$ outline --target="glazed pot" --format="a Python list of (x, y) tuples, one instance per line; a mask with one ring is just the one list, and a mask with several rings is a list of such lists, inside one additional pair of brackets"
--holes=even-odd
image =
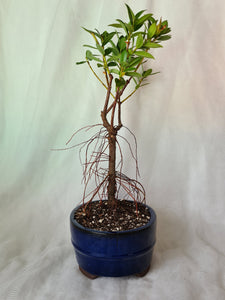
[(71, 240), (73, 245), (80, 270), (88, 277), (93, 278), (100, 276), (116, 277), (132, 275), (143, 276), (148, 272), (151, 263), (153, 250), (156, 240), (156, 215), (153, 209), (145, 204), (149, 210), (151, 217), (147, 224), (139, 228), (123, 231), (113, 232), (93, 230), (82, 226), (74, 219), (75, 212), (80, 206), (76, 207), (71, 213), (70, 218)]

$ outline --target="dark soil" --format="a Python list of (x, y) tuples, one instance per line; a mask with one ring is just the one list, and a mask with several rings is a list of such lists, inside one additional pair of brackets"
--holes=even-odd
[(116, 208), (112, 208), (107, 201), (97, 201), (91, 202), (88, 206), (84, 212), (82, 205), (76, 212), (74, 217), (78, 223), (85, 227), (101, 231), (110, 231), (108, 232), (117, 231), (121, 231), (133, 229), (140, 227), (144, 225), (149, 222), (150, 218), (150, 213), (147, 207), (140, 203), (137, 203), (137, 210), (136, 207), (136, 203), (130, 201), (124, 200), (118, 200), (117, 203)]

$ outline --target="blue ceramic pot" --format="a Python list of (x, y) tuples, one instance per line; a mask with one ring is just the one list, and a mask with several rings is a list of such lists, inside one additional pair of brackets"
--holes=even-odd
[(153, 250), (156, 240), (156, 215), (153, 209), (146, 205), (150, 212), (151, 218), (147, 224), (139, 228), (125, 231), (114, 232), (100, 231), (95, 230), (84, 227), (77, 222), (74, 218), (74, 213), (79, 207), (79, 206), (72, 211), (70, 217), (71, 239), (79, 266), (81, 270), (93, 275), (100, 276), (116, 277), (132, 275), (133, 274), (145, 274), (149, 268), (151, 263)]

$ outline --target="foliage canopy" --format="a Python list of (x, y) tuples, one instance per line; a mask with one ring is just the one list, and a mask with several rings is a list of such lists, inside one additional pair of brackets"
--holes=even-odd
[(135, 83), (135, 90), (142, 86), (147, 77), (156, 74), (152, 72), (152, 69), (144, 69), (145, 62), (149, 59), (154, 59), (153, 55), (149, 52), (154, 48), (160, 48), (162, 47), (161, 43), (171, 38), (169, 34), (171, 30), (168, 26), (168, 20), (156, 20), (153, 16), (153, 14), (147, 13), (145, 15), (145, 10), (142, 10), (135, 14), (130, 7), (126, 4), (128, 19), (128, 23), (120, 19), (115, 19), (118, 22), (108, 25), (116, 30), (113, 31), (100, 33), (97, 29), (93, 30), (90, 30), (83, 27), (93, 38), (95, 43), (94, 45), (85, 44), (84, 46), (89, 48), (86, 52), (86, 60), (84, 61), (76, 62), (79, 64), (88, 63), (90, 68), (90, 62), (95, 62), (98, 68), (102, 68), (107, 75), (112, 74), (114, 77), (115, 88), (121, 90), (125, 87), (127, 79), (133, 79)]

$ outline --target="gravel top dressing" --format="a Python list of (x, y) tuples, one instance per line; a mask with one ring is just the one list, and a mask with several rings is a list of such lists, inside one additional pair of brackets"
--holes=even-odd
[(75, 213), (74, 218), (81, 225), (87, 228), (93, 229), (101, 231), (107, 231), (111, 232), (116, 231), (123, 231), (138, 228), (148, 223), (150, 219), (150, 213), (147, 207), (140, 203), (137, 203), (137, 208), (135, 203), (130, 201), (124, 200), (119, 200), (115, 202), (117, 203), (116, 208), (112, 208), (107, 201), (95, 201), (90, 203), (84, 213), (82, 205)]

